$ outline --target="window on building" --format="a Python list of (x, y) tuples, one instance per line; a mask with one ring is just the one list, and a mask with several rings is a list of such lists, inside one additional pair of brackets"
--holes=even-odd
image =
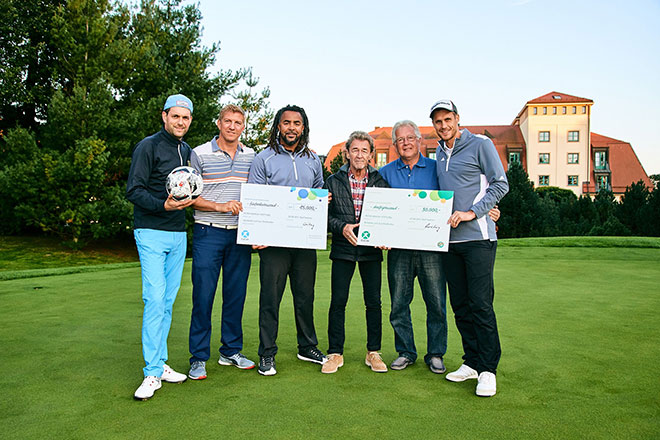
[(598, 177), (597, 175), (596, 186), (596, 191), (600, 191), (602, 189), (606, 189), (611, 190), (609, 180), (609, 175), (599, 175)]
[(577, 112), (576, 106), (572, 106), (572, 114), (576, 114), (576, 110)]
[(578, 176), (576, 175), (569, 175), (568, 178), (568, 186), (577, 186), (578, 184)]
[(568, 131), (568, 142), (578, 142), (579, 140), (579, 131)]
[(427, 153), (427, 157), (434, 160), (436, 159), (436, 150), (429, 150)]
[(535, 116), (537, 113), (537, 107), (533, 107), (532, 111)]
[(538, 183), (539, 181), (539, 186), (548, 186), (549, 184), (549, 176), (547, 175), (540, 175), (539, 178)]
[(557, 114), (557, 107), (553, 107), (552, 109), (552, 113), (555, 114)]
[(543, 107), (543, 113), (544, 115), (547, 114), (547, 107)]
[(567, 110), (566, 106), (563, 106), (562, 109), (562, 114), (566, 114)]
[(387, 164), (387, 153), (383, 153), (385, 152), (381, 153), (377, 153), (376, 158), (376, 164), (377, 168), (379, 168)]
[(539, 134), (539, 142), (550, 142), (550, 132), (548, 131), (540, 131)]
[(594, 165), (596, 170), (603, 170), (607, 169), (607, 152), (605, 151), (596, 151), (595, 154), (594, 161)]
[(539, 164), (549, 164), (550, 162), (550, 154), (548, 153), (539, 153)]
[(521, 161), (521, 152), (517, 151), (513, 152), (509, 152), (508, 157), (508, 164), (510, 164), (516, 162), (520, 163)]
[(587, 110), (587, 106), (582, 106), (582, 113), (585, 114), (586, 114)]
[(568, 164), (578, 164), (579, 162), (579, 153), (568, 153)]

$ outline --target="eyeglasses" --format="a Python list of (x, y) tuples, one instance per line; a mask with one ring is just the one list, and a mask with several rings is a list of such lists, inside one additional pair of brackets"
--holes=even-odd
[(416, 141), (418, 138), (415, 136), (409, 135), (411, 136), (404, 137), (406, 138), (402, 137), (396, 138), (395, 142), (400, 145), (405, 143), (403, 142), (406, 141), (409, 143), (412, 143)]

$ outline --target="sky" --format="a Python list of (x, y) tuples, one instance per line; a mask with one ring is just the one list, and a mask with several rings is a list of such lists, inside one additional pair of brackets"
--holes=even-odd
[(371, 131), (378, 126), (390, 126), (400, 119), (410, 119), (422, 126), (430, 126), (428, 111), (432, 103), (441, 98), (451, 98), (458, 107), (463, 125), (509, 125), (527, 101), (553, 91), (593, 99), (591, 131), (631, 143), (647, 174), (660, 173), (660, 143), (655, 129), (660, 120), (660, 0), (603, 1), (581, 0), (402, 1), (343, 1), (321, 2), (290, 0), (285, 2), (253, 0), (231, 2), (200, 0), (204, 46), (219, 42), (221, 50), (213, 69), (224, 70), (250, 67), (260, 80), (259, 87), (271, 88), (270, 105), (274, 111), (289, 103), (304, 107), (309, 117), (311, 147), (322, 155), (334, 144), (345, 141), (353, 130)]

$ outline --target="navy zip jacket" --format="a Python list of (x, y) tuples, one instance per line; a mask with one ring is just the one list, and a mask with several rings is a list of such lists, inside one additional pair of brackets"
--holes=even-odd
[[(345, 225), (358, 223), (358, 219), (356, 219), (348, 173), (349, 166), (345, 163), (338, 172), (328, 177), (325, 187), (332, 193), (332, 199), (328, 208), (328, 223), (329, 229), (332, 233), (332, 240), (330, 258), (334, 259), (353, 261), (382, 261), (382, 254), (381, 250), (372, 246), (352, 246), (343, 235), (343, 229)], [(375, 168), (368, 166), (368, 176), (367, 187), (389, 187), (388, 183)]]
[(186, 143), (173, 137), (162, 128), (159, 132), (147, 137), (138, 143), (133, 151), (132, 160), (127, 183), (126, 198), (134, 204), (134, 229), (144, 228), (168, 231), (185, 231), (185, 210), (165, 211), (164, 204), (168, 196), (166, 186), (167, 177), (174, 168), (189, 164), (191, 149)]

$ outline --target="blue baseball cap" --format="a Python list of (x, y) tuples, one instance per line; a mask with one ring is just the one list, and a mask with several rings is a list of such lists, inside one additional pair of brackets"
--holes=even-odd
[(164, 111), (172, 107), (180, 107), (184, 108), (189, 109), (191, 114), (193, 113), (193, 104), (191, 100), (182, 94), (176, 94), (168, 97), (163, 108), (163, 112)]

